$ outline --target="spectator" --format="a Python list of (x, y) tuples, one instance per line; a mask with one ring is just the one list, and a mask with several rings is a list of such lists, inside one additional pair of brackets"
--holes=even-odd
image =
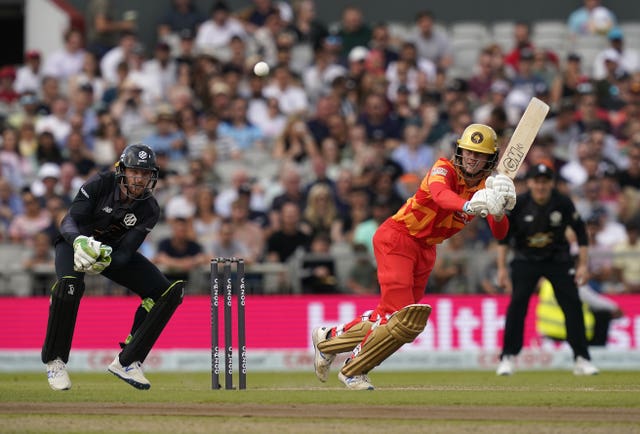
[(44, 75), (52, 76), (64, 81), (81, 72), (85, 58), (85, 51), (83, 47), (83, 33), (78, 29), (71, 28), (64, 33), (64, 47), (49, 54), (45, 60), (43, 70)]
[(294, 33), (296, 37), (296, 45), (307, 45), (311, 50), (321, 45), (323, 39), (328, 35), (328, 31), (325, 25), (316, 18), (316, 14), (315, 5), (313, 0), (302, 0), (293, 4), (294, 18), (288, 27), (288, 30)]
[(627, 167), (619, 171), (616, 176), (619, 184), (621, 188), (628, 186), (640, 190), (640, 141), (631, 144), (628, 149), (628, 159), (629, 163)]
[(52, 247), (52, 241), (50, 237), (47, 233), (42, 232), (34, 235), (33, 246), (30, 250), (22, 265), (27, 272), (31, 273), (31, 295), (38, 296), (44, 296), (49, 295), (52, 287), (56, 280), (54, 275), (50, 272), (54, 266), (54, 251)]
[(222, 230), (220, 222), (220, 217), (215, 213), (214, 206), (215, 192), (212, 187), (205, 185), (197, 185), (196, 190), (194, 204), (195, 202), (194, 222), (193, 222), (195, 237), (202, 245), (205, 251), (209, 254), (213, 254), (212, 249), (215, 241), (218, 235)]
[(583, 6), (575, 10), (569, 15), (567, 23), (571, 37), (574, 40), (585, 35), (606, 35), (617, 23), (616, 18), (612, 11), (602, 5), (600, 0), (584, 0)]
[(433, 164), (435, 160), (433, 149), (423, 142), (420, 129), (417, 125), (406, 125), (403, 134), (404, 138), (403, 142), (395, 149), (391, 152), (391, 158), (402, 166), (403, 173), (411, 172), (421, 177), (425, 169)]
[(592, 77), (596, 80), (603, 79), (608, 75), (606, 61), (613, 59), (617, 59), (617, 66), (614, 72), (621, 73), (632, 74), (640, 70), (640, 56), (637, 50), (632, 49), (625, 46), (623, 34), (621, 30), (617, 27), (610, 30), (607, 35), (609, 41), (610, 47), (600, 52), (594, 60)]
[(352, 242), (355, 244), (362, 244), (366, 246), (371, 258), (374, 258), (373, 243), (373, 236), (380, 225), (393, 214), (394, 207), (392, 209), (390, 202), (380, 198), (375, 198), (371, 210), (371, 216), (370, 218), (359, 223), (354, 227), (354, 230)]
[(301, 221), (300, 216), (300, 209), (294, 202), (287, 202), (282, 206), (281, 215), (281, 225), (280, 229), (273, 232), (267, 240), (266, 249), (266, 260), (269, 262), (276, 262), (283, 263), (287, 262), (298, 249), (307, 250), (310, 243), (311, 237), (303, 232), (300, 228)]
[(42, 207), (37, 197), (27, 190), (22, 192), (21, 196), (24, 207), (24, 213), (20, 215), (15, 216), (8, 228), (8, 234), (11, 242), (23, 244), (29, 247), (33, 246), (35, 235), (45, 230), (51, 223), (51, 217), (48, 211)]
[(453, 53), (450, 41), (446, 33), (435, 26), (435, 19), (434, 14), (430, 11), (420, 11), (416, 16), (416, 28), (410, 38), (410, 40), (416, 46), (419, 58), (427, 59), (434, 63), (436, 66), (445, 70), (451, 66), (453, 62)]
[(264, 233), (260, 225), (254, 222), (249, 219), (250, 211), (248, 201), (239, 198), (234, 200), (231, 206), (231, 210), (230, 221), (233, 226), (234, 238), (246, 245), (249, 249), (249, 254), (244, 258), (250, 262), (261, 260), (263, 256), (265, 247), (265, 238)]
[(37, 139), (36, 157), (38, 166), (48, 162), (60, 164), (63, 159), (61, 151), (57, 144), (53, 135), (50, 131), (43, 131), (42, 133), (38, 134)]
[(171, 0), (171, 4), (161, 19), (157, 27), (157, 37), (158, 41), (165, 42), (172, 46), (172, 51), (174, 55), (179, 52), (178, 44), (178, 40), (182, 38), (183, 32), (187, 31), (190, 35), (194, 35), (200, 24), (206, 20), (206, 16), (201, 12), (193, 0)]
[(318, 233), (312, 237), (308, 255), (303, 255), (300, 266), (302, 292), (306, 294), (332, 294), (339, 293), (338, 280), (336, 273), (336, 265), (335, 260), (330, 253), (331, 240), (327, 233)]
[(209, 264), (209, 259), (198, 242), (193, 240), (190, 236), (193, 232), (191, 225), (191, 220), (181, 217), (177, 217), (169, 222), (171, 229), (171, 233), (170, 237), (160, 240), (153, 262), (163, 269), (165, 275), (170, 281), (183, 280), (188, 280), (190, 272), (195, 271), (200, 267)]
[(257, 126), (250, 124), (247, 118), (247, 101), (243, 98), (237, 97), (232, 100), (230, 114), (230, 119), (221, 123), (218, 128), (218, 136), (223, 140), (228, 140), (231, 144), (231, 157), (234, 159), (241, 159), (244, 155), (263, 148), (265, 144), (265, 138), (262, 132)]
[(62, 96), (58, 96), (53, 100), (51, 108), (51, 114), (44, 116), (37, 121), (35, 125), (36, 131), (39, 134), (45, 131), (51, 132), (56, 142), (57, 146), (62, 147), (66, 141), (67, 136), (71, 131), (71, 126), (68, 118), (69, 102), (67, 98)]
[(320, 233), (326, 233), (328, 234), (332, 232), (332, 227), (335, 223), (338, 217), (337, 211), (333, 197), (332, 191), (328, 185), (323, 183), (316, 183), (308, 191), (306, 205), (302, 213), (302, 222), (301, 227), (304, 232), (313, 236)]
[(14, 89), (14, 84), (16, 77), (16, 72), (14, 66), (5, 66), (0, 68), (0, 104), (4, 104), (8, 106), (15, 104), (18, 100), (20, 96)]
[(195, 41), (196, 48), (201, 52), (208, 53), (214, 53), (218, 59), (225, 61), (229, 59), (229, 51), (228, 46), (233, 36), (238, 36), (244, 38), (246, 34), (241, 22), (230, 15), (230, 9), (226, 2), (222, 1), (216, 1), (213, 5), (209, 15), (209, 19), (203, 22), (198, 28)]
[[(382, 61), (382, 67), (384, 71), (387, 68), (391, 62), (397, 61), (399, 57), (397, 51), (392, 43), (390, 34), (389, 27), (385, 22), (374, 24), (372, 31), (372, 36), (369, 45), (372, 54), (380, 54)], [(419, 44), (414, 40), (413, 42), (419, 47)], [(418, 48), (419, 55), (421, 58), (420, 49)]]
[(279, 135), (275, 141), (272, 152), (272, 157), (278, 159), (285, 159), (292, 162), (301, 163), (307, 161), (308, 158), (318, 155), (319, 151), (319, 146), (308, 128), (303, 116), (290, 116), (283, 132)]
[(22, 95), (27, 92), (37, 94), (40, 90), (43, 73), (41, 69), (41, 55), (39, 51), (35, 50), (30, 50), (25, 53), (25, 63), (23, 66), (19, 67), (16, 73), (16, 79), (13, 85), (16, 92)]
[(379, 294), (379, 286), (377, 281), (376, 268), (365, 246), (361, 244), (354, 244), (353, 251), (355, 260), (349, 271), (346, 285), (350, 293), (358, 295), (370, 295)]
[(118, 66), (121, 62), (129, 62), (130, 57), (139, 44), (137, 36), (135, 33), (128, 31), (121, 34), (118, 45), (112, 48), (104, 54), (99, 63), (101, 74), (108, 84), (113, 85), (117, 84), (119, 82), (117, 70)]
[(269, 85), (265, 87), (263, 93), (265, 97), (277, 99), (282, 113), (288, 116), (296, 114), (305, 114), (309, 107), (309, 102), (303, 88), (296, 84), (287, 65), (279, 64), (273, 70), (273, 80)]
[(613, 262), (613, 269), (618, 281), (622, 284), (622, 288), (625, 293), (640, 293), (640, 261), (637, 260), (640, 253), (640, 245), (639, 241), (640, 229), (640, 225), (638, 219), (638, 214), (635, 218), (626, 222), (625, 227), (627, 235), (627, 240), (623, 240), (618, 242), (613, 245), (613, 251), (614, 255)]
[(149, 146), (156, 152), (165, 152), (169, 157), (170, 162), (174, 163), (178, 163), (184, 159), (188, 152), (187, 145), (184, 135), (176, 126), (175, 114), (170, 106), (166, 105), (162, 105), (157, 108), (155, 123), (155, 131), (151, 134), (145, 137), (142, 141)]
[(219, 223), (217, 232), (211, 244), (210, 250), (213, 257), (242, 258), (248, 264), (254, 263), (255, 259), (246, 243), (235, 236), (234, 225), (230, 219), (224, 219)]
[(137, 14), (133, 11), (127, 11), (121, 20), (116, 19), (113, 15), (114, 7), (112, 0), (91, 0), (87, 6), (85, 21), (87, 28), (87, 37), (88, 49), (94, 53), (99, 60), (103, 55), (117, 44), (118, 36), (122, 33), (131, 32), (136, 29), (136, 22)]
[(23, 204), (20, 196), (10, 182), (4, 176), (0, 176), (0, 233), (3, 237), (7, 232), (10, 224), (13, 220), (15, 216), (20, 215), (24, 213), (24, 204)]
[(361, 9), (355, 6), (347, 6), (342, 11), (340, 27), (337, 35), (341, 40), (342, 57), (346, 59), (348, 55), (355, 46), (367, 46), (371, 38), (372, 34), (371, 29), (368, 24), (364, 21), (363, 13)]
[(98, 62), (95, 54), (87, 51), (83, 56), (82, 67), (77, 73), (69, 77), (68, 81), (69, 85), (69, 93), (73, 93), (83, 86), (90, 86), (92, 90), (93, 103), (97, 104), (102, 101), (103, 96), (107, 87), (105, 80), (101, 76)]
[(7, 128), (2, 131), (1, 136), (2, 140), (0, 143), (0, 172), (4, 178), (8, 180), (16, 190), (22, 189), (25, 182), (26, 168), (25, 162), (20, 153), (19, 146), (19, 132), (11, 128)]

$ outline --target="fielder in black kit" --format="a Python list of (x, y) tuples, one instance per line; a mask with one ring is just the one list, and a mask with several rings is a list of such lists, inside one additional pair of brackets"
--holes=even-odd
[[(585, 226), (569, 197), (554, 189), (554, 174), (551, 168), (541, 163), (531, 167), (527, 174), (528, 192), (518, 195), (516, 205), (509, 215), (510, 227), (507, 236), (499, 242), (497, 261), (499, 282), (507, 291), (511, 289), (511, 299), (507, 310), (502, 354), (500, 363), (496, 371), (497, 375), (511, 375), (514, 370), (515, 357), (521, 351), (523, 344), (524, 324), (530, 298), (536, 289), (540, 278), (546, 277), (553, 286), (556, 298), (564, 314), (567, 331), (567, 340), (573, 350), (575, 363), (574, 375), (595, 375), (599, 370), (591, 363), (587, 344), (583, 314), (577, 286), (587, 281), (588, 241)], [(577, 263), (572, 256), (566, 234), (568, 226), (575, 234), (579, 248)], [(509, 245), (514, 252), (510, 267), (510, 282), (508, 276), (506, 260)]]
[(142, 363), (183, 298), (185, 281), (170, 282), (157, 267), (141, 254), (137, 250), (159, 219), (160, 208), (153, 195), (158, 175), (154, 151), (148, 146), (143, 144), (131, 144), (126, 147), (115, 166), (115, 172), (104, 172), (93, 176), (81, 187), (60, 224), (60, 233), (55, 242), (55, 266), (57, 281), (52, 289), (46, 336), (42, 351), (42, 361), (46, 364), (49, 384), (53, 390), (70, 390), (71, 382), (65, 365), (68, 361), (79, 304), (85, 288), (84, 274), (101, 274), (114, 282), (131, 290), (141, 297), (142, 301), (135, 314), (131, 333), (122, 345), (123, 349), (108, 367), (110, 372), (138, 389), (149, 389), (150, 385), (141, 368)]

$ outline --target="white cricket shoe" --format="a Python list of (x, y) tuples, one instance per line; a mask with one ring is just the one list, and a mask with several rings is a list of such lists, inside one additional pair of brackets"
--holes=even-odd
[(323, 354), (318, 348), (318, 344), (326, 339), (327, 327), (318, 327), (313, 329), (312, 333), (312, 337), (315, 353), (314, 365), (316, 377), (323, 382), (327, 381), (331, 363), (332, 363), (335, 358), (335, 354)]
[(496, 371), (496, 375), (501, 376), (508, 376), (514, 374), (514, 363), (515, 357), (512, 355), (504, 355), (501, 360)]
[(590, 361), (580, 356), (578, 356), (575, 361), (574, 369), (573, 371), (574, 375), (581, 376), (588, 376), (596, 375), (600, 372)]
[(59, 357), (54, 360), (47, 363), (46, 362), (48, 383), (53, 390), (69, 390), (71, 387), (71, 383), (70, 378), (67, 372), (66, 365)]
[(373, 390), (375, 389), (373, 385), (366, 374), (358, 375), (350, 377), (345, 376), (342, 372), (339, 372), (338, 377), (340, 381), (346, 385), (348, 389), (355, 390)]
[(119, 356), (117, 355), (113, 362), (108, 366), (108, 371), (112, 373), (135, 388), (145, 390), (151, 388), (150, 382), (145, 377), (141, 367), (141, 363), (138, 361), (133, 362), (128, 366), (122, 366), (119, 360)]

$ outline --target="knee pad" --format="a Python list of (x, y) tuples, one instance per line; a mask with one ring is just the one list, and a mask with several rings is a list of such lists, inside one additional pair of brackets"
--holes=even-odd
[(73, 277), (64, 277), (56, 282), (52, 288), (50, 300), (49, 314), (46, 335), (41, 354), (42, 363), (46, 363), (59, 357), (67, 364), (71, 346), (79, 305), (85, 289), (84, 280)]
[(171, 285), (153, 305), (145, 319), (120, 354), (120, 362), (123, 366), (127, 366), (136, 361), (143, 362), (168, 322), (177, 308), (182, 302), (184, 294), (185, 285), (185, 281), (176, 281)]
[(362, 345), (354, 350), (354, 357), (343, 367), (341, 372), (348, 377), (365, 374), (381, 363), (406, 343), (411, 342), (425, 329), (431, 310), (431, 306), (422, 304), (412, 304), (393, 314), (386, 323), (373, 328), (367, 338)]

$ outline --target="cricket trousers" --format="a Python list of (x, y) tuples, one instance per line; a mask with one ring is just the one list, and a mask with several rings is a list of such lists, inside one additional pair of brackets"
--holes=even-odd
[(565, 321), (567, 333), (567, 340), (573, 351), (575, 357), (580, 356), (590, 360), (587, 344), (582, 306), (574, 279), (575, 268), (572, 262), (541, 261), (535, 262), (518, 259), (511, 262), (511, 276), (513, 290), (507, 312), (505, 326), (502, 356), (519, 354), (523, 345), (524, 325), (530, 299), (537, 287), (537, 283), (541, 277), (547, 278), (553, 286), (556, 299), (565, 316)]
[(436, 257), (436, 245), (428, 245), (397, 228), (388, 220), (378, 228), (374, 235), (373, 240), (374, 253), (377, 264), (377, 274), (380, 286), (381, 296), (379, 303), (375, 310), (378, 317), (384, 317), (397, 311), (411, 304), (419, 303), (423, 297), (429, 276), (433, 268)]

